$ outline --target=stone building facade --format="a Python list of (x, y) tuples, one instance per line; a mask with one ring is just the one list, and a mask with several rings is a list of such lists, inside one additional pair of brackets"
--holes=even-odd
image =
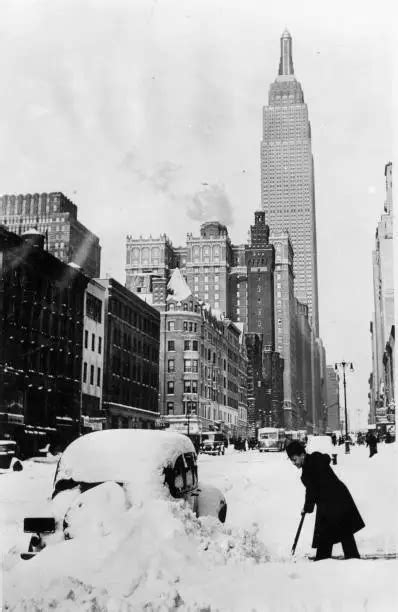
[(102, 394), (104, 370), (105, 335), (105, 288), (95, 280), (91, 279), (85, 292), (84, 303), (83, 350), (81, 379), (82, 391), (82, 429), (87, 432), (104, 428), (106, 420), (102, 407)]
[(241, 330), (217, 311), (213, 312), (194, 296), (180, 270), (176, 268), (171, 276), (167, 289), (167, 298), (163, 304), (157, 304), (161, 312), (160, 375), (160, 383), (161, 413), (170, 426), (186, 433), (197, 434), (201, 431), (221, 427), (229, 437), (235, 437), (246, 428), (245, 417), (247, 409), (247, 400), (245, 374), (247, 366), (245, 349), (241, 341)]
[(263, 129), (261, 145), (261, 184), (262, 206), (266, 214), (266, 220), (273, 231), (288, 231), (295, 254), (295, 295), (301, 303), (307, 304), (309, 309), (309, 319), (317, 337), (319, 333), (318, 312), (318, 286), (314, 170), (311, 136), (311, 127), (301, 85), (297, 80), (294, 73), (292, 54), (292, 38), (289, 32), (285, 29), (280, 40), (281, 51), (280, 58), (279, 73), (269, 89), (268, 105), (263, 107)]

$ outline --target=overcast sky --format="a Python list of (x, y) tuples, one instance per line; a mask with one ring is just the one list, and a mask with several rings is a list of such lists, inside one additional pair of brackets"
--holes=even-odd
[(0, 7), (0, 72), (1, 76), (0, 153), (0, 193), (24, 193), (62, 191), (79, 206), (79, 219), (100, 237), (102, 246), (102, 276), (109, 272), (124, 284), (125, 236), (166, 232), (176, 246), (183, 243), (187, 232), (199, 233), (200, 222), (216, 218), (228, 224), (233, 243), (245, 242), (254, 211), (260, 207), (260, 147), (263, 105), (267, 104), (269, 86), (276, 76), (279, 62), (279, 38), (286, 25), (292, 34), (295, 75), (302, 85), (312, 127), (316, 195), (320, 313), (320, 333), (326, 347), (328, 363), (352, 359), (357, 371), (348, 380), (348, 400), (354, 424), (360, 412), (366, 422), (368, 382), (371, 365), (369, 322), (372, 315), (372, 275), (371, 260), (375, 230), (385, 199), (384, 166), (392, 157), (392, 15), (387, 2), (297, 2), (235, 1), (229, 0), (47, 0), (2, 0)]

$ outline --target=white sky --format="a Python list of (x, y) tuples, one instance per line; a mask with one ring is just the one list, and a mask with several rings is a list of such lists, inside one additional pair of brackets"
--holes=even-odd
[(371, 260), (376, 224), (384, 206), (384, 164), (392, 159), (392, 5), (388, 2), (282, 2), (214, 0), (47, 0), (2, 0), (0, 7), (0, 72), (1, 76), (0, 155), (0, 193), (62, 191), (79, 206), (79, 219), (100, 237), (103, 248), (102, 275), (108, 272), (124, 283), (125, 236), (166, 232), (175, 245), (182, 244), (188, 230), (198, 234), (200, 221), (216, 217), (229, 224), (232, 241), (245, 242), (254, 211), (260, 207), (260, 150), (262, 110), (279, 65), (279, 38), (286, 25), (292, 34), (295, 75), (302, 84), (312, 126), (316, 192), (320, 312), (320, 333), (326, 347), (328, 364), (344, 359), (353, 361), (357, 372), (348, 379), (348, 401), (354, 423), (360, 412), (366, 421), (368, 380), (371, 367), (369, 323), (372, 313), (372, 277)]

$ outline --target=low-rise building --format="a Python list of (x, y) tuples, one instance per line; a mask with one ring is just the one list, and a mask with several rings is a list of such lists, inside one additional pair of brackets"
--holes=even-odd
[(103, 385), (103, 408), (107, 416), (107, 426), (114, 428), (154, 428), (159, 415), (158, 397), (159, 389), (159, 347), (160, 317), (159, 312), (112, 278), (95, 280), (105, 291), (105, 343)]

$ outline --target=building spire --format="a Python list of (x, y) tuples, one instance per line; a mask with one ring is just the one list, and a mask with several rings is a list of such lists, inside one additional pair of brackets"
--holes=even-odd
[(281, 52), (279, 68), (279, 76), (294, 75), (294, 72), (292, 56), (292, 38), (288, 30), (285, 28), (280, 40), (281, 48)]

